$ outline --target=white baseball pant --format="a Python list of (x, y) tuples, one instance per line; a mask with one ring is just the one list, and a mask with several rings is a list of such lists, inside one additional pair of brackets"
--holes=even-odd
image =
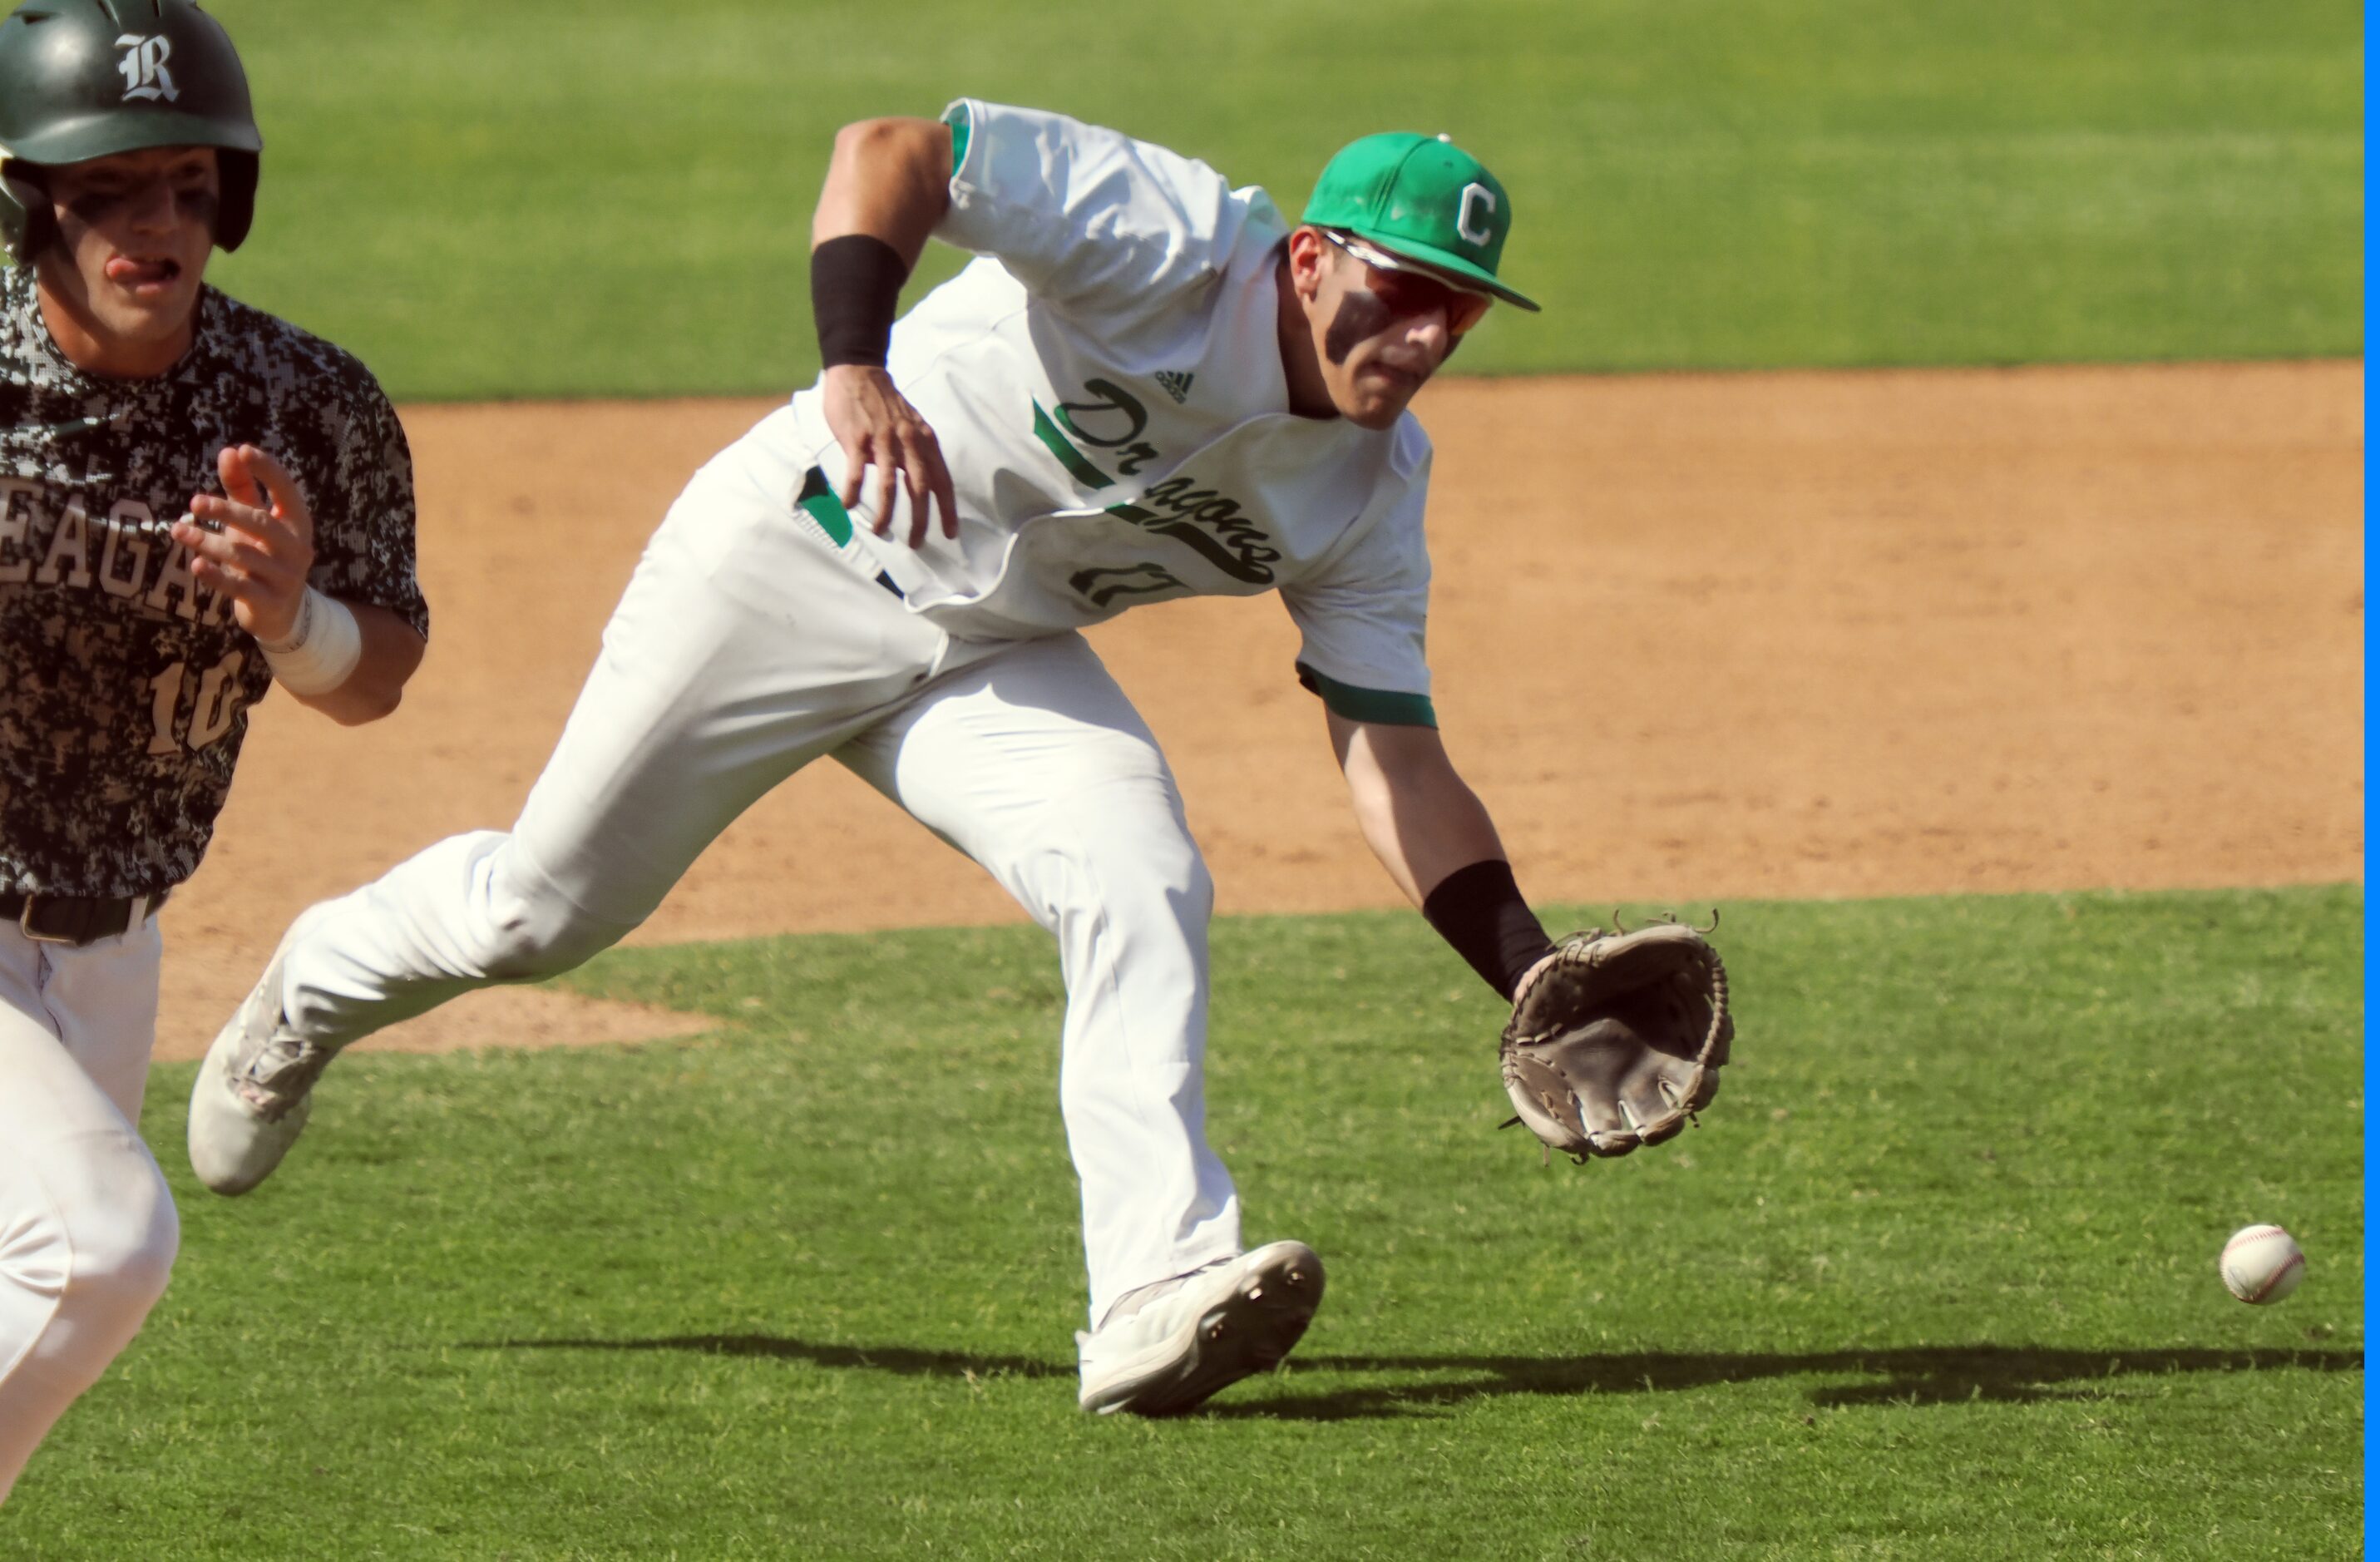
[(124, 934), (77, 949), (32, 941), (13, 926), (0, 927), (0, 1502), (54, 1422), (131, 1340), (165, 1288), (178, 1242), (178, 1221), (166, 1184), (136, 1129), (154, 1032), (161, 945), (157, 922), (152, 918)]
[(284, 962), (284, 1010), (300, 1035), (338, 1045), (480, 986), (545, 978), (580, 963), (640, 924), (709, 843), (759, 796), (815, 758), (831, 754), (989, 871), (1057, 940), (1068, 1000), (1062, 1038), (1060, 1102), (1080, 1184), (1092, 1322), (1124, 1292), (1240, 1251), (1239, 1207), (1228, 1175), (1204, 1139), (1203, 1063), (1212, 884), (1187, 829), (1176, 786), (1150, 732), (1084, 640), (1075, 634), (1006, 643), (956, 642), (898, 601), (857, 548), (835, 546), (751, 473), (735, 446), (695, 476), (647, 547), (564, 733), (513, 829), (444, 840), (300, 921)]

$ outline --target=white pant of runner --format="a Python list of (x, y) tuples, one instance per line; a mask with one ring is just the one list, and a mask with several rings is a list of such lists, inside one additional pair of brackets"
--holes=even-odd
[(857, 547), (838, 550), (746, 470), (735, 447), (695, 476), (647, 547), (563, 735), (510, 833), (481, 832), (441, 842), (310, 919), (284, 963), (284, 1011), (300, 1036), (339, 1045), (480, 986), (544, 978), (579, 964), (639, 925), (710, 843), (745, 809), (810, 760), (832, 755), (987, 869), (1057, 941), (1068, 998), (1062, 1040), (1061, 1103), (1081, 1191), (1092, 1321), (1123, 1292), (1239, 1251), (1239, 1207), (1227, 1173), (1205, 1141), (1203, 1083), (1211, 881), (1187, 829), (1175, 783), (1151, 733), (1079, 635), (997, 643), (953, 641), (884, 588)]
[(79, 949), (34, 942), (12, 926), (0, 925), (0, 1502), (55, 1422), (132, 1339), (165, 1287), (178, 1243), (178, 1222), (166, 1184), (136, 1129), (154, 1032), (161, 946), (157, 922), (152, 918), (126, 934)]

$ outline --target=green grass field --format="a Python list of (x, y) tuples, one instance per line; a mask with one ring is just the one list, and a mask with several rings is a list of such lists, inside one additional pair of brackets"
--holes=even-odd
[[(1031, 928), (914, 933), (615, 952), (573, 984), (700, 1010), (719, 1030), (696, 1041), (575, 1052), (349, 1058), (330, 1074), (314, 1128), (279, 1178), (237, 1202), (196, 1190), (179, 1153), (188, 1067), (158, 1069), (147, 1125), (186, 1211), (176, 1284), (128, 1356), (60, 1426), (0, 1520), (0, 1556), (70, 1559), (860, 1557), (2321, 1558), (2360, 1556), (2362, 1310), (2360, 889), (1730, 906), (1719, 935), (1744, 1015), (1739, 1058), (1702, 1130), (1621, 1163), (1546, 1168), (1501, 1117), (1491, 1057), (1498, 1007), (1410, 915), (1233, 921), (1218, 926), (1212, 1131), (1240, 1178), (1253, 1239), (1302, 1235), (1330, 1264), (1330, 1299), (1291, 1364), (1173, 1423), (1078, 1415), (1069, 1338), (1081, 1312), (1073, 1187), (1053, 1100), (1060, 991), (1047, 942)], [(2213, 1272), (2224, 1236), (2255, 1219), (2288, 1224), (2312, 1254), (2303, 1289), (2271, 1310), (2232, 1302)]]
[[(788, 392), (816, 372), (807, 288), (808, 222), (834, 128), (875, 113), (935, 113), (955, 94), (1043, 104), (1180, 147), (1298, 210), (1327, 154), (1357, 133), (1389, 127), (1454, 131), (1501, 173), (1518, 210), (1507, 274), (1548, 306), (1540, 318), (1500, 311), (1464, 348), (1463, 372), (2338, 355), (2362, 350), (2362, 16), (2355, 7), (2295, 0), (2233, 7), (2158, 0), (2020, 0), (1918, 6), (1876, 0), (1478, 0), (1457, 9), (1418, 0), (1216, 0), (1196, 9), (1066, 3), (1033, 7), (910, 0), (897, 7), (789, 6), (779, 0), (323, 6), (306, 0), (218, 0), (249, 63), (269, 151), (255, 239), (214, 274), (234, 291), (352, 347), (405, 398)], [(958, 256), (936, 247), (922, 277), (945, 275)]]
[[(615, 952), (571, 982), (715, 1018), (698, 1040), (581, 1051), (349, 1059), (287, 1171), (242, 1202), (199, 1192), (180, 1151), (188, 1066), (157, 1069), (146, 1123), (186, 1216), (176, 1283), (143, 1335), (43, 1447), (0, 1519), (0, 1558), (51, 1562), (820, 1557), (1805, 1559), (2330, 1558), (2362, 1555), (2362, 891), (2345, 888), (1738, 906), (1719, 933), (1745, 1016), (1738, 1062), (1703, 1130), (1620, 1164), (1550, 1167), (1499, 1122), (1494, 1002), (1412, 915), (1232, 921), (1218, 926), (1212, 1131), (1242, 1183), (1251, 1240), (1303, 1236), (1330, 1263), (1330, 1298), (1290, 1366), (1175, 1423), (1078, 1415), (1070, 1332), (1082, 1322), (1075, 1190), (1055, 1108), (1056, 960), (1034, 930), (939, 931)], [(786, 392), (816, 372), (806, 280), (808, 216), (835, 127), (970, 94), (1054, 107), (1180, 147), (1298, 207), (1327, 153), (1370, 128), (1451, 129), (1500, 171), (1519, 208), (1506, 271), (1547, 312), (1491, 315), (1457, 364), (1465, 372), (2292, 357), (2362, 350), (2362, 14), (2339, 5), (2066, 0), (1909, 6), (1873, 0), (1217, 0), (1205, 6), (788, 6), (783, 0), (354, 6), (212, 0), (247, 55), (269, 147), (256, 237), (214, 279), (354, 349), (405, 399)], [(2270, 1219), (2301, 1235), (2313, 1277), (2276, 1309), (2233, 1303), (2213, 1273), (2226, 1234)]]

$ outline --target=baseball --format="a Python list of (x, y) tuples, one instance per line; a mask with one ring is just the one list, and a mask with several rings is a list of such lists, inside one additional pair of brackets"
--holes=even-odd
[(2235, 1233), (2224, 1246), (2218, 1266), (2225, 1286), (2241, 1301), (2259, 1305), (2277, 1302), (2290, 1294), (2301, 1281), (2305, 1268), (2304, 1256), (2297, 1241), (2279, 1225), (2252, 1225)]

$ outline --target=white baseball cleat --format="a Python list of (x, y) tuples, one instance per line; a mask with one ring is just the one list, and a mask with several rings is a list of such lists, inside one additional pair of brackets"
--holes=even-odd
[(1276, 1366), (1301, 1338), (1319, 1304), (1325, 1283), (1318, 1256), (1302, 1241), (1276, 1242), (1125, 1298), (1095, 1333), (1077, 1333), (1081, 1372), (1080, 1407), (1088, 1411), (1163, 1416), (1187, 1411), (1232, 1383)]
[(336, 1051), (298, 1037), (286, 1029), (283, 1010), (283, 971), (286, 952), (321, 908), (309, 908), (286, 931), (261, 979), (212, 1043), (194, 1085), (187, 1125), (189, 1163), (201, 1181), (215, 1193), (229, 1196), (246, 1192), (269, 1177), (303, 1129), (310, 1111), (311, 1087)]

